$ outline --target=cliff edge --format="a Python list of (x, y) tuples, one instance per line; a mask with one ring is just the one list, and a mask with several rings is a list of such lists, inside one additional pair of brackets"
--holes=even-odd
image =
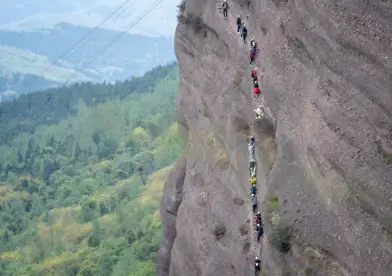
[[(184, 276), (253, 275), (252, 261), (258, 255), (262, 262), (262, 275), (363, 275), (381, 276), (390, 275), (392, 270), (392, 168), (392, 101), (391, 97), (392, 67), (392, 2), (383, 0), (320, 1), (308, 0), (228, 0), (229, 7), (227, 21), (219, 11), (220, 2), (209, 0), (187, 0), (180, 10), (182, 17), (176, 31), (175, 47), (181, 74), (178, 108), (182, 125), (188, 130), (188, 142), (186, 152), (166, 182), (161, 211), (164, 227), (164, 237), (158, 253), (157, 275)], [(263, 216), (265, 232), (260, 244), (255, 241), (254, 219), (249, 198), (249, 161), (247, 139), (251, 134), (256, 140), (257, 182), (260, 210)], [(252, 99), (252, 84), (248, 54), (250, 37), (258, 42), (260, 50), (256, 57), (255, 65), (258, 69), (261, 99)], [(237, 33), (236, 22), (239, 13), (248, 28), (248, 38), (245, 44)], [(260, 104), (265, 108), (265, 118), (255, 121), (254, 109)]]

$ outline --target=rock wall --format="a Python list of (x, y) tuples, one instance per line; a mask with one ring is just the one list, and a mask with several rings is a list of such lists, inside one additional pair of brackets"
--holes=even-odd
[[(158, 255), (158, 275), (184, 276), (253, 275), (252, 261), (255, 256), (261, 257), (264, 275), (391, 275), (392, 267), (392, 168), (392, 119), (391, 79), (392, 69), (392, 1), (378, 0), (332, 0), (328, 1), (300, 0), (229, 0), (229, 18), (225, 21), (217, 9), (220, 3), (212, 0), (187, 0), (184, 15), (191, 19), (177, 26), (175, 44), (181, 77), (178, 107), (182, 123), (187, 129), (189, 138), (186, 152), (167, 181), (161, 210), (164, 226), (164, 237)], [(262, 243), (258, 245), (254, 239), (253, 220), (249, 197), (249, 183), (247, 141), (249, 134), (256, 138), (259, 205), (265, 222), (265, 232)], [(262, 93), (261, 100), (252, 99), (252, 87), (248, 54), (249, 42), (243, 43), (236, 31), (236, 15), (241, 14), (248, 28), (249, 36), (257, 40), (261, 49), (256, 59)], [(281, 253), (271, 241), (282, 235), (282, 225), (294, 230), (290, 249), (287, 253)], [(266, 108), (266, 119), (255, 121), (253, 109), (260, 103)], [(216, 230), (223, 226), (226, 230), (222, 238), (216, 238)]]

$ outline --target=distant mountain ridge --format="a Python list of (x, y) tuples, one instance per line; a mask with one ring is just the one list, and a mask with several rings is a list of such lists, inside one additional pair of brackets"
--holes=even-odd
[[(104, 29), (97, 29), (80, 48), (61, 59), (53, 66), (49, 66), (53, 60), (65, 52), (88, 33), (93, 30), (89, 28), (62, 23), (50, 29), (44, 29), (28, 32), (0, 31), (0, 92), (7, 90), (14, 90), (19, 93), (26, 93), (57, 86), (72, 76), (74, 69), (78, 69), (100, 49), (119, 33), (118, 32)], [(173, 37), (151, 37), (126, 33), (115, 43), (99, 56), (88, 66), (79, 73), (73, 81), (112, 82), (118, 80), (123, 80), (131, 76), (140, 76), (148, 70), (159, 65), (175, 60), (173, 41)], [(41, 76), (45, 68), (49, 69)]]
[[(125, 0), (101, 0), (97, 1), (85, 0), (58, 0), (54, 1), (42, 0), (38, 3), (30, 0), (20, 0), (16, 1), (0, 1), (0, 13), (2, 16), (0, 19), (0, 29), (18, 31), (25, 30), (30, 31), (43, 28), (50, 28), (62, 22), (80, 26), (93, 27), (106, 18), (118, 7), (123, 7), (107, 25), (106, 28), (117, 31), (121, 30), (146, 10), (156, 0), (129, 1), (125, 4)], [(154, 9), (138, 24), (128, 31), (131, 33), (141, 34), (149, 36), (173, 36), (176, 24), (176, 6), (180, 0), (165, 0)]]

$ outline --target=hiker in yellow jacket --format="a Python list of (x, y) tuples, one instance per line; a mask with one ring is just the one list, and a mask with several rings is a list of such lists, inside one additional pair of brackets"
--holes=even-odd
[(256, 185), (257, 181), (256, 176), (254, 175), (252, 175), (250, 179), (250, 183), (252, 186)]

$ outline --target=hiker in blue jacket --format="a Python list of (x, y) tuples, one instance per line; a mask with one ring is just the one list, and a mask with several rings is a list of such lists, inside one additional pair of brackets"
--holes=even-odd
[(244, 23), (242, 27), (241, 37), (243, 38), (244, 44), (246, 43), (247, 31), (246, 25)]
[(258, 243), (260, 240), (260, 238), (263, 234), (263, 228), (261, 224), (257, 224), (257, 230), (258, 234), (257, 239)]

